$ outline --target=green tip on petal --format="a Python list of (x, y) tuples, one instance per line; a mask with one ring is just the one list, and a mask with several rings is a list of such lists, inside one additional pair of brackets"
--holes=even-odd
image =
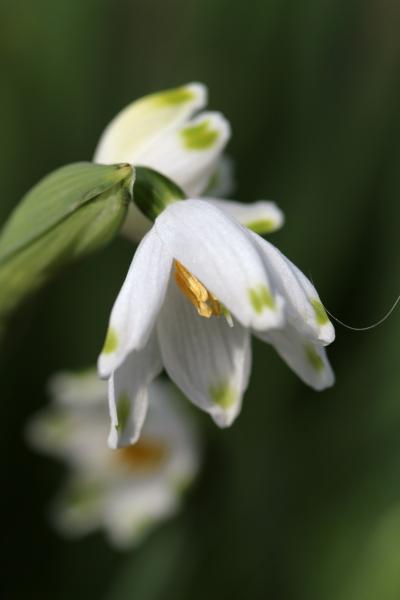
[(228, 409), (235, 403), (236, 397), (235, 391), (232, 388), (226, 381), (221, 383), (210, 387), (210, 396), (215, 404), (217, 404), (224, 409)]
[(209, 120), (206, 120), (199, 123), (186, 127), (180, 131), (183, 141), (185, 147), (190, 150), (203, 150), (208, 149), (214, 145), (219, 136), (219, 131), (212, 128)]
[(117, 334), (115, 330), (109, 327), (106, 337), (102, 352), (104, 354), (112, 354), (116, 349), (118, 345), (118, 338)]
[(131, 403), (128, 395), (124, 392), (119, 395), (117, 402), (117, 417), (118, 423), (116, 426), (117, 431), (123, 432), (127, 424), (130, 415), (131, 409)]
[(312, 305), (316, 316), (317, 323), (320, 325), (324, 325), (328, 323), (329, 319), (324, 307), (321, 302), (317, 299), (314, 299), (310, 301)]
[(277, 223), (271, 219), (262, 219), (254, 221), (245, 224), (246, 227), (255, 233), (261, 235), (273, 232), (277, 229)]
[(313, 346), (309, 345), (308, 344), (305, 348), (306, 355), (308, 360), (311, 365), (316, 371), (320, 371), (324, 370), (325, 366), (323, 361), (319, 354), (318, 354)]
[(263, 283), (255, 288), (250, 288), (248, 291), (250, 302), (254, 310), (257, 314), (261, 314), (266, 307), (272, 310), (276, 309), (275, 308), (275, 301), (272, 295), (268, 289)]
[(190, 102), (195, 99), (195, 95), (194, 91), (185, 87), (177, 88), (158, 93), (153, 95), (152, 100), (154, 104), (159, 107), (168, 106), (173, 106)]

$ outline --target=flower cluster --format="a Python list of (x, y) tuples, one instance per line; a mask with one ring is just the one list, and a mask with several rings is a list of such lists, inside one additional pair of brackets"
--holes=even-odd
[(29, 443), (37, 449), (64, 460), (69, 465), (70, 473), (67, 481), (54, 503), (51, 516), (56, 528), (68, 537), (77, 537), (103, 527), (112, 543), (119, 547), (126, 547), (138, 541), (158, 522), (173, 514), (179, 506), (182, 492), (190, 483), (198, 472), (201, 455), (197, 432), (192, 421), (180, 405), (177, 390), (168, 381), (158, 380), (150, 386), (151, 407), (141, 439), (136, 445), (118, 450), (110, 450), (105, 443), (108, 421), (106, 384), (99, 380), (94, 370), (82, 374), (62, 373), (54, 376), (49, 385), (53, 404), (34, 417), (28, 425), (27, 436)]
[[(117, 115), (106, 128), (100, 139), (94, 155), (94, 162), (104, 164), (128, 163), (134, 166), (143, 166), (152, 168), (166, 176), (177, 184), (188, 197), (227, 195), (231, 193), (233, 185), (230, 161), (223, 153), (231, 133), (229, 122), (218, 112), (201, 110), (207, 105), (207, 89), (203, 84), (193, 83), (181, 87), (149, 95), (134, 102)], [(223, 206), (235, 217), (239, 216), (250, 226), (259, 232), (271, 232), (283, 224), (283, 215), (274, 203), (261, 201), (248, 207), (241, 204), (223, 201)], [(152, 225), (132, 202), (122, 231), (134, 241), (139, 241)]]
[[(122, 231), (133, 241), (140, 242), (112, 311), (104, 346), (98, 361), (98, 372), (107, 385), (91, 373), (83, 375), (59, 374), (52, 383), (53, 406), (34, 419), (27, 430), (32, 445), (65, 459), (71, 467), (71, 475), (52, 512), (57, 526), (69, 534), (79, 534), (104, 526), (112, 542), (123, 547), (140, 538), (149, 525), (173, 512), (179, 504), (180, 490), (192, 480), (198, 470), (200, 454), (196, 432), (187, 417), (178, 410), (173, 385), (157, 379), (163, 369), (192, 403), (208, 413), (221, 428), (231, 425), (240, 412), (251, 369), (251, 335), (271, 345), (295, 373), (310, 386), (319, 391), (333, 384), (334, 376), (324, 348), (334, 340), (334, 331), (313, 283), (263, 235), (274, 231), (283, 225), (283, 213), (273, 202), (262, 200), (247, 204), (219, 198), (232, 190), (231, 163), (223, 153), (230, 136), (230, 125), (220, 113), (204, 111), (208, 99), (205, 86), (195, 83), (148, 96), (129, 105), (106, 128), (95, 151), (95, 165), (117, 165), (117, 170), (129, 167), (129, 176), (136, 174), (136, 203), (131, 203)], [(112, 426), (107, 440), (112, 451), (104, 444), (107, 419), (106, 401), (107, 394)], [(146, 202), (154, 203), (146, 210)]]
[[(108, 379), (111, 422), (109, 445), (114, 448), (138, 441), (147, 411), (147, 386), (163, 369), (193, 403), (210, 414), (219, 426), (229, 426), (239, 414), (251, 367), (251, 333), (270, 344), (304, 382), (318, 390), (331, 386), (335, 379), (323, 348), (334, 340), (334, 331), (315, 288), (302, 272), (275, 247), (259, 235), (278, 228), (283, 220), (279, 209), (271, 203), (262, 202), (246, 205), (200, 195), (206, 188), (212, 174), (217, 172), (223, 150), (229, 135), (229, 126), (219, 113), (202, 113), (188, 122), (193, 111), (203, 106), (205, 95), (203, 86), (193, 84), (136, 102), (114, 120), (103, 135), (95, 158), (109, 162), (120, 160), (152, 166), (172, 178), (182, 186), (189, 199), (169, 205), (158, 217), (139, 245), (124, 283), (113, 308), (105, 344), (98, 363), (100, 376)], [(125, 405), (127, 397), (130, 402), (130, 410), (122, 428), (119, 415), (121, 402)]]

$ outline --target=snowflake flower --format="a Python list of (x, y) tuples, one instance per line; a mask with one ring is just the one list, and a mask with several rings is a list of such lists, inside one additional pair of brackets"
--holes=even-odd
[[(111, 451), (105, 443), (109, 419), (106, 407), (107, 387), (93, 371), (78, 375), (67, 373), (59, 374), (52, 379), (50, 388), (53, 396), (53, 405), (32, 419), (27, 430), (28, 440), (34, 447), (66, 461), (70, 469), (69, 477), (52, 510), (52, 517), (55, 525), (65, 536), (78, 537), (103, 526), (112, 544), (123, 547), (139, 541), (147, 531), (159, 521), (168, 517), (178, 509), (183, 489), (193, 480), (199, 468), (200, 454), (197, 432), (189, 418), (178, 405), (177, 392), (171, 383), (159, 380), (152, 383), (149, 390), (151, 406), (141, 440), (135, 446)], [(120, 427), (124, 427), (124, 416), (128, 416), (129, 406), (126, 398), (126, 404), (120, 403)]]
[[(134, 257), (125, 281), (112, 310), (107, 338), (98, 364), (101, 377), (109, 378), (109, 396), (112, 425), (109, 440), (111, 448), (134, 443), (139, 437), (148, 407), (147, 389), (149, 384), (164, 367), (171, 379), (193, 403), (210, 414), (220, 427), (229, 426), (240, 412), (243, 394), (247, 387), (251, 365), (250, 333), (271, 344), (303, 381), (318, 390), (333, 384), (334, 378), (323, 347), (334, 340), (334, 331), (313, 284), (270, 243), (242, 226), (218, 207), (202, 200), (193, 199), (170, 204), (156, 219), (152, 228), (142, 241)], [(121, 424), (121, 402), (125, 408), (129, 397), (129, 410)]]

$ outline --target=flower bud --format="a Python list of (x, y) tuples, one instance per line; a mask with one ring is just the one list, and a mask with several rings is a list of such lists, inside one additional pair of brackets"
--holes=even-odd
[(118, 232), (124, 220), (131, 197), (134, 169), (128, 164), (106, 166), (89, 163), (75, 163), (61, 168), (48, 175), (29, 191), (10, 216), (0, 235), (0, 328), (5, 317), (30, 293), (41, 285), (52, 275), (68, 264), (94, 251), (108, 243)]
[(184, 200), (186, 197), (182, 189), (178, 186), (170, 179), (155, 170), (141, 166), (135, 168), (136, 174), (133, 195), (133, 201), (143, 214), (152, 221), (169, 205), (177, 201)]

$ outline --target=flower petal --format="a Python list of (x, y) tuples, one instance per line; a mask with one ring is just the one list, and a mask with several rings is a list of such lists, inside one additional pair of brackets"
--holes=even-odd
[(55, 403), (63, 406), (80, 408), (83, 409), (92, 407), (96, 405), (103, 405), (107, 395), (107, 387), (104, 381), (100, 380), (95, 367), (83, 371), (75, 372), (62, 371), (57, 373), (51, 377), (48, 383), (48, 390)]
[(225, 200), (208, 197), (202, 198), (228, 214), (241, 224), (251, 230), (260, 235), (270, 233), (280, 228), (284, 222), (284, 216), (282, 212), (274, 202), (261, 200), (247, 204), (229, 200)]
[(222, 427), (229, 426), (240, 412), (243, 394), (247, 386), (251, 360), (251, 351), (248, 331), (235, 321), (232, 328), (223, 317), (201, 318), (191, 303), (179, 290), (174, 281), (171, 280), (157, 326), (158, 337), (164, 366), (170, 377), (193, 403), (210, 414), (216, 423)]
[(136, 157), (135, 164), (152, 168), (167, 176), (180, 186), (188, 196), (199, 196), (208, 185), (211, 175), (215, 172), (220, 156), (230, 137), (230, 127), (228, 121), (218, 112), (205, 112), (200, 114), (192, 120), (166, 132), (157, 142), (150, 145)]
[(140, 541), (156, 522), (173, 514), (179, 506), (179, 497), (174, 488), (161, 478), (155, 477), (132, 486), (132, 482), (128, 482), (124, 488), (120, 488), (111, 493), (104, 505), (104, 524), (111, 542), (117, 547), (124, 548)]
[(198, 110), (204, 107), (207, 101), (207, 89), (202, 84), (194, 83), (180, 87), (160, 92), (146, 96), (132, 103), (118, 114), (107, 127), (102, 135), (95, 153), (94, 162), (106, 164), (113, 164), (121, 162), (127, 162), (131, 164), (137, 164), (138, 153), (143, 152), (149, 144), (156, 143), (158, 138), (171, 128), (175, 128), (186, 121)]
[(28, 423), (25, 432), (27, 442), (33, 447), (47, 454), (64, 459), (76, 471), (90, 471), (92, 474), (102, 469), (106, 455), (109, 451), (105, 444), (107, 429), (106, 397), (107, 386), (103, 381), (104, 391), (104, 406), (98, 404), (86, 406), (79, 406), (78, 402), (70, 405), (48, 407), (32, 417)]
[(288, 320), (299, 332), (312, 340), (324, 345), (331, 343), (334, 338), (334, 329), (325, 312), (315, 288), (302, 272), (273, 245), (259, 236), (250, 232), (252, 239), (256, 242), (267, 270), (270, 274), (277, 290), (285, 299), (285, 307)]
[(321, 345), (312, 343), (309, 339), (301, 335), (292, 327), (288, 326), (281, 330), (269, 331), (265, 333), (256, 332), (256, 335), (261, 339), (273, 345), (276, 351), (294, 372), (299, 376), (302, 381), (316, 390), (322, 390), (334, 384), (334, 375), (325, 350)]
[(109, 381), (109, 405), (111, 421), (111, 426), (108, 443), (111, 448), (119, 448), (135, 443), (138, 439), (147, 414), (148, 400), (148, 387), (151, 382), (161, 371), (162, 367), (155, 331), (143, 350), (131, 352), (119, 368), (114, 371)]
[(257, 248), (247, 231), (220, 210), (202, 200), (187, 200), (170, 205), (155, 221), (155, 229), (171, 256), (180, 262), (209, 289), (244, 326), (251, 326), (259, 330), (281, 326), (283, 322), (282, 299), (276, 295), (265, 269)]
[(313, 308), (315, 317), (319, 330), (319, 339), (325, 346), (333, 342), (335, 338), (335, 330), (327, 314), (319, 296), (314, 286), (311, 282), (297, 266), (292, 263), (292, 267), (295, 273), (295, 274), (303, 288)]
[(56, 529), (63, 535), (68, 538), (73, 539), (83, 536), (95, 530), (101, 526), (103, 515), (104, 488), (100, 480), (92, 479), (88, 476), (82, 477), (77, 477), (73, 476), (67, 483), (58, 495), (52, 507), (51, 514), (51, 519)]
[(135, 254), (126, 278), (112, 310), (108, 332), (104, 346), (98, 362), (98, 369), (102, 377), (109, 377), (113, 370), (117, 368), (131, 351), (143, 348), (148, 340), (164, 298), (171, 267), (171, 258), (165, 250), (154, 229), (144, 237)]
[[(215, 132), (219, 131), (219, 137), (215, 144), (209, 148), (196, 151), (192, 149), (186, 149), (182, 143), (182, 131), (191, 127), (190, 123), (169, 133), (166, 137), (158, 141), (156, 147), (150, 146), (146, 154), (138, 157), (140, 165), (154, 168), (163, 173), (180, 185), (188, 195), (200, 195), (206, 187), (212, 186), (206, 191), (211, 195), (224, 196), (231, 192), (233, 185), (232, 167), (230, 160), (226, 157), (218, 158), (227, 139), (229, 128), (226, 121), (218, 115), (213, 114)], [(152, 222), (144, 215), (134, 203), (130, 203), (127, 215), (121, 230), (122, 234), (134, 242), (138, 242), (152, 226)], [(202, 122), (203, 117), (201, 116), (191, 123)], [(207, 133), (210, 135), (210, 128)]]

